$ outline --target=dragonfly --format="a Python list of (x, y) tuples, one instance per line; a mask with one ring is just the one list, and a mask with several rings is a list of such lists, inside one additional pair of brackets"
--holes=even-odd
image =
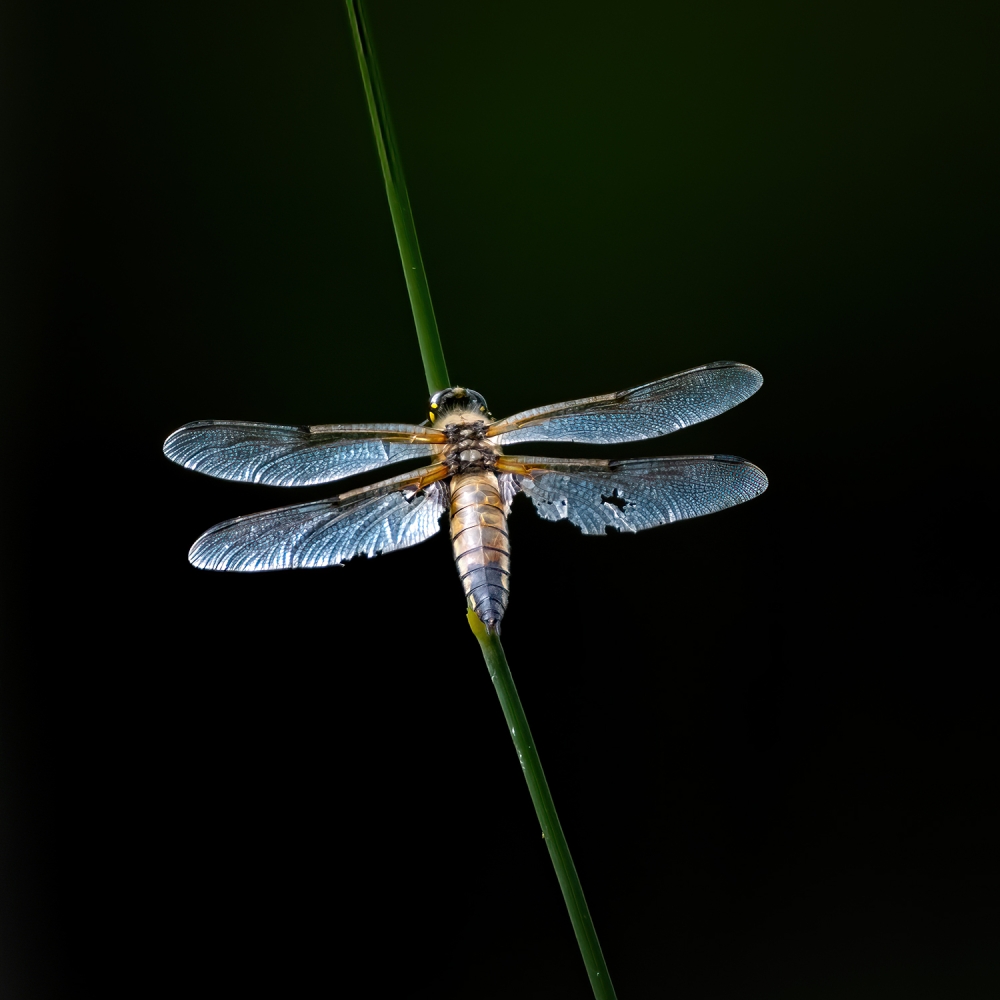
[(660, 437), (715, 416), (748, 399), (763, 384), (760, 372), (742, 363), (721, 361), (683, 371), (631, 389), (534, 408), (495, 421), (481, 393), (457, 385), (431, 395), (426, 420), (418, 425), (389, 423), (292, 426), (229, 420), (202, 420), (186, 424), (166, 438), (164, 454), (188, 469), (223, 479), (287, 487), (325, 483), (415, 459), (429, 459), (421, 468), (322, 500), (296, 504), (228, 520), (209, 529), (192, 545), (188, 560), (199, 569), (250, 572), (337, 565), (415, 545), (438, 533), (447, 514), (455, 561), (468, 603), (490, 632), (498, 633), (508, 603), (510, 574), (508, 519), (513, 498), (523, 492), (545, 521), (567, 520), (588, 535), (642, 530), (722, 510), (761, 495), (768, 485), (767, 476), (751, 462), (726, 454), (616, 460), (539, 458), (505, 454), (504, 447), (539, 442), (611, 445)]

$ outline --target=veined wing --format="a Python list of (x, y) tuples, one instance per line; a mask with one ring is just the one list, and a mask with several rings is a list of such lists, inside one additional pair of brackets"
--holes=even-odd
[(523, 442), (554, 441), (601, 444), (613, 444), (661, 436), (715, 416), (749, 398), (762, 385), (762, 376), (754, 368), (734, 362), (721, 361), (691, 369), (632, 389), (527, 410), (492, 424), (486, 433), (502, 446)]
[(280, 486), (304, 486), (336, 480), (408, 459), (429, 457), (446, 439), (442, 433), (414, 425), (398, 424), (289, 426), (239, 421), (208, 421), (188, 423), (167, 437), (163, 451), (168, 458), (186, 467), (218, 478)]
[(438, 532), (441, 515), (448, 509), (448, 489), (441, 480), (448, 472), (446, 465), (427, 468), (322, 501), (294, 505), (228, 520), (211, 528), (196, 541), (189, 553), (189, 561), (198, 568), (245, 572), (336, 565), (363, 554), (368, 557), (417, 544)]
[(530, 497), (539, 515), (551, 521), (567, 519), (587, 534), (602, 534), (611, 530), (634, 532), (683, 519), (704, 515), (741, 503), (764, 493), (768, 483), (765, 474), (754, 465), (736, 456), (715, 455), (627, 460), (553, 460), (503, 456), (498, 462), (498, 471), (510, 474), (518, 486)]

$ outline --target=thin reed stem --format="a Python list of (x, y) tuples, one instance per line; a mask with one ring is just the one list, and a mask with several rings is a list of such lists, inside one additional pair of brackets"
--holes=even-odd
[(412, 310), (429, 393), (434, 393), (451, 385), (448, 374), (399, 154), (392, 127), (363, 0), (346, 0), (346, 4), (389, 204)]
[[(476, 613), (468, 610), (469, 625), (480, 644), (511, 735), (565, 901), (596, 1000), (617, 1000), (586, 902), (518, 694), (498, 635), (488, 632)], [(345, 0), (352, 30), (410, 298), (429, 391), (433, 393), (450, 385), (414, 224), (367, 19), (363, 0)]]
[(495, 633), (488, 632), (476, 613), (469, 608), (468, 615), (469, 625), (479, 642), (498, 696), (518, 757), (564, 899), (596, 1000), (615, 1000), (616, 996), (578, 875), (560, 823), (540, 759), (499, 638)]

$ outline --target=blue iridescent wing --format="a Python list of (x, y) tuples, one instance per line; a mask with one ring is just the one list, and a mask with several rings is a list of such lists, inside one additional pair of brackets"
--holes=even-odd
[(612, 461), (606, 460), (555, 460), (505, 456), (498, 467), (531, 499), (538, 514), (546, 520), (567, 520), (580, 528), (584, 534), (603, 534), (610, 531), (634, 532), (683, 519), (706, 515), (749, 500), (763, 493), (769, 484), (764, 473), (751, 463), (735, 456), (712, 455)]
[(440, 467), (431, 467), (325, 500), (279, 508), (229, 520), (212, 527), (195, 542), (189, 553), (189, 561), (198, 568), (225, 571), (250, 572), (338, 565), (360, 555), (369, 557), (418, 544), (438, 532), (440, 519), (448, 508), (448, 488), (442, 481), (427, 482), (429, 472), (442, 471)]
[(492, 424), (487, 435), (501, 446), (527, 442), (552, 441), (594, 444), (612, 444), (658, 437), (713, 417), (749, 398), (762, 385), (762, 376), (754, 368), (735, 362), (721, 361), (691, 369), (632, 389), (527, 410)]
[(240, 421), (208, 421), (191, 422), (168, 436), (163, 449), (166, 456), (184, 467), (218, 478), (277, 486), (304, 486), (332, 481), (409, 459), (431, 457), (445, 440), (442, 434), (423, 427), (400, 424), (287, 426)]

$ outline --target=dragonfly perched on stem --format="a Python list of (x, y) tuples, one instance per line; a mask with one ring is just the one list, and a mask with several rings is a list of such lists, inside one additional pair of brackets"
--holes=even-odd
[(722, 361), (688, 370), (632, 389), (527, 410), (501, 420), (493, 420), (482, 394), (462, 387), (444, 389), (430, 398), (427, 420), (422, 425), (388, 424), (287, 426), (237, 421), (195, 421), (176, 430), (164, 443), (165, 456), (187, 468), (224, 479), (281, 486), (305, 486), (332, 481), (411, 459), (430, 457), (431, 465), (326, 499), (238, 517), (212, 527), (193, 544), (188, 557), (197, 568), (241, 572), (327, 566), (415, 545), (435, 534), (448, 513), (456, 563), (469, 603), (490, 631), (499, 631), (509, 595), (510, 549), (507, 519), (514, 496), (525, 493), (545, 520), (567, 519), (587, 534), (636, 531), (721, 510), (761, 495), (768, 480), (759, 468), (738, 457), (723, 454), (625, 460), (537, 458), (505, 455), (502, 447), (527, 442), (621, 443), (658, 437), (715, 416), (748, 399), (762, 384), (762, 376), (750, 366)]

